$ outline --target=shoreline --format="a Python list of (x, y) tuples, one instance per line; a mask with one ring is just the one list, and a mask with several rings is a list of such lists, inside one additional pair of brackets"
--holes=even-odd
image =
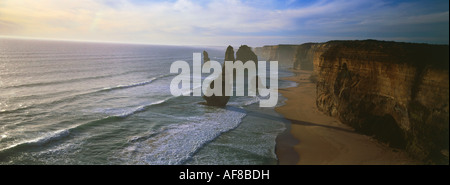
[(278, 159), (278, 164), (283, 165), (321, 165), (325, 164), (348, 165), (389, 165), (412, 164), (423, 164), (411, 158), (402, 150), (392, 148), (375, 140), (372, 137), (355, 132), (353, 128), (340, 122), (338, 119), (326, 115), (318, 110), (315, 104), (315, 83), (310, 82), (309, 77), (312, 71), (291, 70), (295, 75), (281, 79), (291, 81), (298, 83), (296, 87), (280, 88), (279, 91), (286, 100), (284, 105), (275, 108), (275, 111), (282, 115), (290, 121), (285, 132), (279, 135), (276, 140), (276, 152)]

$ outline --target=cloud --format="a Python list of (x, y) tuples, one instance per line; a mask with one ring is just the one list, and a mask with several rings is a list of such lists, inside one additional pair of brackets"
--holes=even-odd
[[(222, 0), (200, 1), (186, 0), (164, 1), (122, 0), (74, 0), (70, 1), (48, 0), (1, 0), (0, 5), (0, 34), (19, 36), (106, 41), (135, 42), (141, 42), (157, 44), (215, 44), (222, 45), (234, 42), (231, 44), (245, 43), (258, 45), (276, 42), (292, 42), (313, 41), (318, 38), (346, 38), (363, 33), (368, 36), (384, 34), (393, 38), (403, 38), (403, 35), (390, 35), (396, 31), (415, 31), (402, 29), (402, 24), (404, 28), (411, 28), (423, 24), (431, 24), (448, 25), (448, 9), (436, 9), (429, 10), (423, 9), (423, 2), (393, 3), (389, 1), (350, 0), (319, 0), (308, 3), (288, 0), (281, 4), (276, 1), (261, 1)], [(426, 38), (436, 33), (423, 33), (422, 38)], [(394, 24), (398, 30), (385, 30)]]

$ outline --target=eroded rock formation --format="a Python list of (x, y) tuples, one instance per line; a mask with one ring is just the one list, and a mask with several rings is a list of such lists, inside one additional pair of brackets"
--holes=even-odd
[(296, 50), (295, 53), (293, 61), (293, 67), (294, 69), (298, 69), (312, 71), (313, 69), (313, 62), (315, 54), (316, 49), (320, 46), (320, 44), (312, 43), (304, 43), (306, 44), (299, 45)]
[(236, 60), (239, 60), (243, 62), (244, 63), (248, 61), (252, 61), (255, 62), (256, 65), (258, 61), (258, 59), (257, 55), (253, 52), (251, 48), (246, 45), (241, 45), (236, 53)]
[(431, 162), (448, 164), (449, 134), (449, 63), (448, 46), (374, 41), (370, 40), (367, 41), (331, 41), (320, 45), (316, 51), (314, 62), (314, 70), (317, 75), (317, 107), (324, 112), (332, 116), (339, 118), (342, 122), (350, 125), (360, 132), (374, 136), (380, 140), (388, 143), (394, 147), (404, 148), (417, 158)]
[(210, 61), (210, 59), (207, 52), (205, 51), (203, 51), (203, 60), (205, 64), (207, 61)]
[[(225, 60), (223, 61), (231, 61), (236, 62), (234, 61), (239, 60), (245, 63), (248, 61), (254, 61), (256, 65), (258, 60), (258, 59), (256, 54), (253, 52), (251, 48), (246, 45), (241, 45), (236, 53), (236, 57), (235, 59), (233, 47), (228, 45), (227, 49), (225, 53)], [(225, 86), (230, 86), (234, 85), (230, 83), (228, 84), (225, 83), (225, 66), (222, 66), (222, 75), (221, 73), (222, 81), (222, 95), (224, 96), (217, 96), (213, 95), (209, 97), (205, 96), (202, 97), (206, 100), (206, 105), (219, 106), (225, 106), (229, 100), (231, 96), (225, 96)], [(203, 53), (204, 57), (204, 62), (208, 61), (209, 59), (208, 54), (205, 50)], [(214, 80), (210, 85), (210, 89), (214, 88)], [(233, 69), (233, 74), (229, 74), (233, 76), (235, 80), (236, 73)], [(245, 80), (247, 80), (247, 75), (245, 75)]]
[[(290, 64), (296, 69), (313, 70), (312, 78), (317, 84), (316, 106), (322, 111), (338, 118), (344, 123), (350, 125), (360, 132), (374, 136), (378, 139), (389, 144), (394, 147), (404, 148), (415, 157), (433, 163), (448, 164), (449, 134), (449, 61), (448, 45), (436, 45), (390, 42), (386, 42), (371, 40), (363, 41), (331, 41), (324, 43), (308, 43), (296, 46), (295, 55), (290, 54), (283, 57), (293, 57)], [(280, 58), (280, 46), (265, 46), (260, 48), (255, 48), (256, 53), (266, 59), (275, 60)]]
[[(222, 75), (221, 73), (222, 79), (222, 96), (218, 96), (214, 95), (210, 96), (209, 97), (204, 95), (202, 96), (206, 101), (206, 105), (224, 107), (222, 106), (226, 106), (230, 98), (230, 96), (225, 96), (225, 86), (230, 84), (226, 84), (225, 81), (225, 70), (223, 65), (222, 70)], [(232, 46), (228, 46), (225, 53), (225, 61), (235, 61), (234, 55), (234, 51)], [(204, 56), (204, 62), (210, 61), (208, 55), (206, 51), (203, 52)], [(211, 90), (213, 87), (214, 89), (214, 81), (212, 81), (210, 85)]]
[(279, 65), (282, 66), (292, 66), (298, 45), (277, 45), (273, 46), (269, 46), (257, 47), (255, 49), (255, 53), (262, 58), (267, 61), (278, 61)]
[(266, 60), (271, 61), (278, 61), (280, 66), (291, 67), (295, 69), (298, 69), (312, 71), (313, 69), (313, 61), (315, 56), (316, 50), (322, 45), (319, 43), (306, 43), (299, 45), (283, 45), (267, 46), (259, 47), (255, 48), (255, 53), (260, 56)]

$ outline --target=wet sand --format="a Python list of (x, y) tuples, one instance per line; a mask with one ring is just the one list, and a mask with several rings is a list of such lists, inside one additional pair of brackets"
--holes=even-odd
[(419, 162), (409, 158), (405, 152), (401, 150), (391, 148), (383, 144), (368, 136), (357, 133), (350, 127), (340, 122), (340, 121), (321, 112), (316, 107), (315, 100), (316, 92), (314, 83), (310, 82), (309, 77), (312, 72), (306, 71), (294, 71), (297, 75), (283, 79), (298, 82), (298, 87), (285, 88), (278, 91), (287, 99), (284, 105), (276, 108), (275, 110), (291, 122), (290, 127), (286, 132), (277, 138), (277, 146), (276, 151), (280, 165), (289, 164), (297, 164), (320, 165), (328, 164), (345, 165), (367, 165), (408, 164), (421, 164)]

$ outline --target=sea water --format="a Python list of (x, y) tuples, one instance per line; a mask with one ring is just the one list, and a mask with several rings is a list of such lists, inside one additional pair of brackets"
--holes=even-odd
[[(54, 41), (10, 39), (0, 38), (0, 164), (188, 164), (276, 164), (275, 140), (278, 135), (285, 130), (285, 120), (271, 108), (259, 108), (259, 97), (232, 97), (226, 107), (222, 108), (203, 105), (204, 100), (200, 97), (190, 96), (173, 97), (170, 92), (170, 82), (176, 74), (169, 73), (171, 63), (179, 59), (192, 64), (192, 53), (207, 51), (211, 59), (223, 62), (226, 47), (176, 46), (170, 46)], [(293, 75), (285, 68), (279, 67), (279, 77)], [(280, 88), (296, 85), (290, 82), (279, 80)], [(278, 106), (285, 100), (280, 94)]]

